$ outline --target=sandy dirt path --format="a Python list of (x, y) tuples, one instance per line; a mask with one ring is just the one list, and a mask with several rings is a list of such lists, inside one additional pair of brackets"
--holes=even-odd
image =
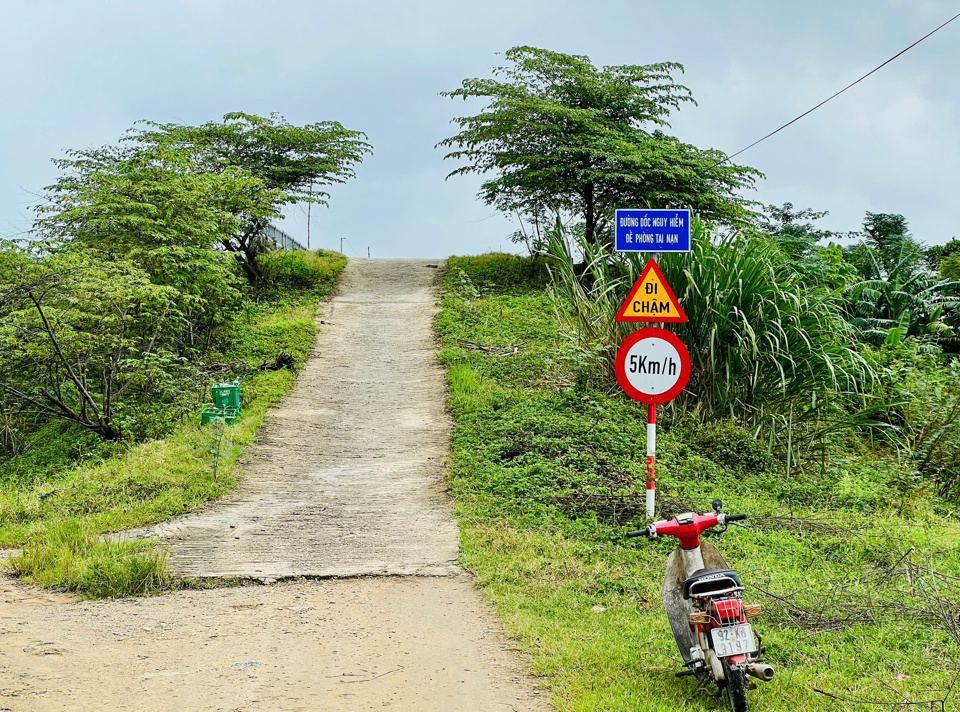
[(242, 463), (243, 484), (229, 501), (154, 530), (170, 545), (177, 570), (195, 576), (234, 576), (282, 583), (183, 592), (139, 600), (87, 602), (25, 588), (8, 577), (0, 578), (0, 710), (43, 712), (50, 710), (193, 711), (391, 710), (406, 712), (539, 712), (551, 709), (527, 671), (526, 660), (513, 649), (467, 575), (456, 566), (457, 532), (441, 483), (449, 426), (445, 415), (442, 373), (434, 359), (431, 323), (436, 310), (435, 271), (423, 261), (355, 260), (347, 266), (336, 296), (324, 311), (321, 335), (292, 395), (272, 413)]
[(468, 575), (440, 578), (379, 578), (294, 582), (179, 593), (141, 600), (78, 602), (23, 589), (8, 579), (0, 581), (0, 709), (21, 712), (71, 711), (176, 712), (201, 711), (259, 712), (391, 710), (395, 712), (520, 712), (550, 709), (524, 671), (523, 659), (513, 650), (473, 588)]

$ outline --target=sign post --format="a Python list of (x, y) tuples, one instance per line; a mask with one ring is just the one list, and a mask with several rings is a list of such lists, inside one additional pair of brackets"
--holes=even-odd
[(675, 334), (659, 327), (648, 327), (634, 332), (623, 341), (618, 352), (615, 365), (617, 379), (623, 389), (631, 398), (648, 405), (646, 476), (646, 509), (648, 518), (654, 516), (656, 482), (655, 475), (656, 431), (656, 405), (668, 402), (680, 394), (689, 381), (691, 366), (689, 353), (685, 346)]
[[(619, 348), (616, 363), (616, 374), (619, 383), (630, 397), (648, 405), (646, 471), (646, 513), (648, 518), (654, 518), (656, 493), (656, 405), (668, 402), (680, 394), (689, 380), (691, 367), (689, 353), (678, 337), (662, 328), (647, 327), (631, 334)], [(615, 236), (616, 250), (622, 252), (691, 252), (691, 215), (689, 210), (617, 209), (615, 215)], [(650, 259), (616, 315), (617, 322), (684, 323), (688, 318), (654, 259)]]

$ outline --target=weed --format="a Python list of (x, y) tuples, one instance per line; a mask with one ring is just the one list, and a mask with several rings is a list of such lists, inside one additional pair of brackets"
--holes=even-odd
[(72, 518), (62, 521), (45, 523), (35, 531), (26, 543), (21, 553), (13, 557), (10, 563), (15, 574), (28, 577), (33, 583), (60, 590), (80, 592), (88, 598), (98, 598), (140, 595), (170, 588), (172, 583), (164, 553), (153, 548), (149, 542), (121, 542), (102, 540), (93, 522)]

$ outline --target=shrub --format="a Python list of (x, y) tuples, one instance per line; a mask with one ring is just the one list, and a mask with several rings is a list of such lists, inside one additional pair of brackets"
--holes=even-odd
[(468, 257), (453, 257), (448, 260), (449, 269), (455, 274), (462, 272), (464, 277), (478, 289), (478, 294), (484, 292), (495, 292), (503, 294), (512, 294), (525, 293), (544, 286), (549, 278), (545, 261), (537, 258), (522, 258), (516, 255), (501, 253), (488, 253), (483, 255)]
[(315, 252), (296, 250), (278, 250), (261, 256), (258, 260), (267, 288), (273, 290), (316, 290), (329, 287), (336, 278), (346, 261), (346, 257), (336, 251), (320, 250)]
[(867, 355), (875, 365), (881, 381), (880, 399), (889, 404), (881, 412), (882, 417), (898, 430), (900, 443), (912, 453), (915, 465), (921, 475), (935, 482), (942, 495), (959, 494), (960, 486), (960, 362), (946, 360), (939, 350), (913, 337), (898, 345), (889, 344), (877, 350), (868, 350)]
[(729, 421), (723, 421), (704, 424), (692, 430), (689, 440), (692, 446), (719, 465), (729, 470), (758, 474), (766, 473), (772, 467), (773, 459), (761, 443), (757, 441), (750, 432)]

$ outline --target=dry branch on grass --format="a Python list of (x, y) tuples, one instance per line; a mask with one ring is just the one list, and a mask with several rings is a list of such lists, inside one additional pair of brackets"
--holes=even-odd
[(805, 590), (802, 603), (796, 593), (774, 593), (754, 583), (752, 587), (773, 601), (772, 608), (778, 611), (796, 628), (817, 632), (842, 630), (854, 625), (882, 625), (885, 621), (914, 620), (935, 624), (944, 630), (956, 644), (960, 645), (960, 578), (947, 575), (928, 567), (917, 565), (904, 556), (875, 576), (869, 588), (862, 586), (854, 587), (854, 583), (847, 579), (818, 584), (817, 590)]
[(515, 355), (521, 352), (522, 347), (518, 345), (497, 347), (499, 346), (485, 346), (461, 339), (462, 340), (458, 340), (458, 345), (462, 348), (469, 350), (477, 351), (488, 355), (505, 356)]
[(787, 531), (796, 533), (801, 536), (808, 534), (823, 536), (841, 536), (845, 537), (857, 535), (863, 531), (863, 527), (852, 527), (827, 517), (798, 517), (790, 515), (768, 515), (753, 516), (750, 521), (758, 529), (770, 531)]
[(930, 692), (945, 692), (944, 697), (927, 700), (914, 701), (906, 698), (902, 700), (889, 702), (854, 699), (838, 695), (815, 687), (810, 688), (815, 692), (844, 704), (847, 709), (849, 705), (859, 706), (884, 707), (906, 709), (920, 707), (933, 711), (947, 712), (946, 706), (952, 695), (957, 679), (956, 677), (947, 690), (938, 690)]
[(213, 363), (202, 366), (199, 370), (204, 373), (211, 375), (222, 375), (233, 373), (275, 371), (285, 368), (295, 369), (295, 359), (292, 355), (285, 353), (280, 353), (273, 362), (264, 362), (257, 366), (253, 367), (241, 362), (221, 362)]

